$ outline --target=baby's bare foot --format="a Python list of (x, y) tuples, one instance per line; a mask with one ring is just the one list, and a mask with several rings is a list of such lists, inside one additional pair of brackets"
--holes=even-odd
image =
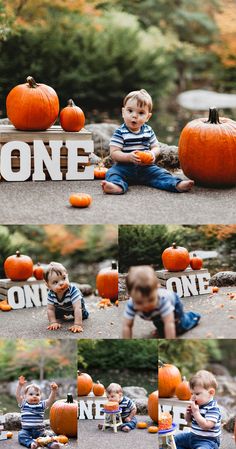
[(63, 447), (63, 444), (62, 444), (58, 442), (52, 442), (49, 447), (53, 449), (59, 449)]
[(126, 426), (122, 427), (121, 430), (125, 432), (129, 432), (131, 430), (130, 427)]
[(122, 187), (119, 186), (111, 182), (105, 181), (105, 180), (101, 182), (102, 190), (103, 188), (104, 193), (113, 194), (121, 194), (123, 191)]
[(37, 442), (35, 441), (32, 442), (30, 447), (32, 448), (30, 449), (35, 449), (39, 446)]
[(186, 192), (192, 189), (193, 185), (194, 185), (194, 181), (192, 180), (184, 180), (180, 182), (176, 185), (176, 189), (180, 192)]

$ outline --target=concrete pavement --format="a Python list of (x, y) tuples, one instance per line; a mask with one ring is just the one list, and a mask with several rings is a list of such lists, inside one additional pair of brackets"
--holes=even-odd
[[(107, 195), (102, 192), (99, 179), (92, 181), (78, 181), (10, 182), (2, 181), (0, 192), (1, 216), (1, 224), (40, 224), (51, 223), (80, 224), (104, 224), (108, 223), (119, 224), (184, 224), (234, 223), (236, 218), (234, 204), (236, 204), (236, 188), (222, 189), (212, 189), (200, 187), (195, 187), (190, 193), (178, 194), (158, 190), (144, 186), (132, 186), (126, 195)], [(83, 209), (73, 208), (69, 205), (68, 199), (71, 192), (85, 192), (91, 194), (93, 199), (92, 205), (88, 208)]]

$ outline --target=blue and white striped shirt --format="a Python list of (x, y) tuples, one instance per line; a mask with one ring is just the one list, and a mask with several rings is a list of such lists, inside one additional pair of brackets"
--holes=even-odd
[(63, 299), (58, 299), (56, 293), (51, 290), (48, 291), (48, 304), (50, 304), (54, 306), (59, 310), (66, 312), (73, 312), (73, 304), (74, 304), (78, 301), (82, 301), (83, 297), (83, 296), (80, 290), (74, 285), (70, 284), (69, 288), (67, 290), (62, 298)]
[(168, 315), (174, 311), (175, 305), (176, 297), (174, 293), (170, 291), (165, 289), (159, 288), (158, 291), (158, 299), (156, 307), (152, 311), (146, 312), (140, 311), (135, 309), (135, 305), (132, 298), (129, 298), (126, 304), (124, 313), (124, 317), (128, 319), (133, 320), (136, 314), (145, 320), (150, 321), (154, 320), (157, 316), (164, 317)]
[(120, 403), (119, 404), (119, 408), (121, 408), (121, 415), (122, 419), (126, 418), (130, 415), (131, 411), (135, 408), (135, 404), (134, 403), (131, 399), (124, 395)]
[(30, 404), (26, 401), (23, 401), (21, 405), (20, 404), (21, 412), (21, 421), (22, 427), (23, 429), (36, 428), (43, 428), (44, 426), (44, 414), (46, 407), (46, 401), (44, 400), (42, 401), (41, 401), (37, 404)]
[(125, 123), (116, 129), (110, 141), (110, 146), (114, 146), (120, 148), (124, 152), (130, 152), (138, 150), (139, 151), (151, 150), (153, 147), (158, 145), (158, 141), (154, 132), (150, 126), (146, 124), (142, 125), (140, 131), (136, 133), (130, 131)]
[(198, 424), (196, 420), (192, 416), (192, 425), (191, 432), (199, 436), (208, 437), (218, 437), (221, 433), (221, 413), (216, 401), (214, 399), (212, 400), (206, 404), (201, 405), (200, 404), (199, 409), (201, 416), (207, 420), (214, 422), (215, 424), (213, 428), (204, 430)]

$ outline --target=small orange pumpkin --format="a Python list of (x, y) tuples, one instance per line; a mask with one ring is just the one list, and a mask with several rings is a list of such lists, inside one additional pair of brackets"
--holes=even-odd
[(148, 165), (152, 163), (153, 163), (153, 154), (149, 151), (135, 151), (135, 153), (139, 158), (141, 160), (142, 164)]
[(39, 262), (34, 266), (33, 273), (34, 277), (38, 280), (43, 280), (44, 278), (44, 270), (42, 266), (41, 266)]
[(101, 384), (98, 380), (93, 386), (93, 392), (95, 396), (103, 396), (105, 392), (105, 388), (103, 384)]
[(84, 193), (74, 193), (70, 195), (69, 200), (70, 203), (73, 207), (84, 208), (88, 207), (92, 203), (92, 199), (91, 195)]
[(70, 99), (67, 106), (61, 110), (60, 115), (60, 119), (61, 127), (62, 127), (64, 131), (73, 132), (77, 132), (81, 130), (84, 126), (85, 122), (85, 117), (83, 112), (82, 109), (75, 105), (75, 104), (72, 99)]
[(141, 421), (139, 422), (138, 422), (136, 427), (139, 429), (146, 429), (148, 426), (146, 422)]
[(20, 251), (16, 251), (16, 254), (8, 257), (5, 261), (4, 264), (4, 269), (6, 276), (10, 279), (14, 281), (24, 281), (26, 280), (33, 275), (33, 262), (31, 258), (29, 256), (20, 254)]
[(175, 392), (176, 395), (179, 400), (184, 400), (186, 401), (190, 399), (191, 397), (191, 393), (189, 385), (189, 382), (187, 381), (185, 376), (183, 376), (182, 381), (182, 382), (177, 385)]
[(81, 373), (83, 372), (78, 371), (77, 382), (77, 386), (78, 396), (87, 396), (91, 391), (93, 387), (93, 381), (90, 375), (86, 373)]
[(53, 440), (63, 444), (67, 444), (69, 440), (67, 436), (65, 435), (57, 435), (59, 436), (55, 436), (54, 435)]
[(95, 179), (105, 179), (106, 172), (109, 170), (105, 167), (101, 165), (99, 165), (94, 167), (94, 175)]
[(106, 268), (99, 271), (96, 278), (96, 287), (100, 296), (104, 298), (108, 298), (112, 301), (115, 302), (118, 298), (118, 272), (117, 265), (115, 261), (113, 261), (111, 267), (112, 268)]
[(190, 259), (190, 265), (193, 270), (199, 270), (201, 269), (203, 265), (203, 260), (199, 257), (195, 255), (197, 254), (193, 254), (193, 255)]
[(7, 303), (9, 302), (2, 301), (0, 304), (0, 310), (4, 311), (8, 311), (12, 310), (12, 307)]
[(28, 76), (25, 84), (21, 84), (13, 88), (9, 93), (6, 100), (6, 105), (7, 115), (9, 119), (16, 128), (20, 130), (45, 130), (53, 125), (57, 118), (59, 111), (59, 99), (54, 89), (44, 84), (37, 84), (31, 76)]
[(212, 290), (212, 293), (216, 293), (220, 290), (219, 289), (217, 286), (213, 286), (211, 290)]
[(13, 437), (13, 433), (9, 431), (8, 433), (7, 431), (6, 437), (7, 435), (7, 439), (9, 439)]
[(148, 432), (151, 433), (157, 433), (158, 431), (158, 427), (156, 426), (149, 426), (148, 428)]
[(165, 249), (162, 254), (162, 260), (164, 267), (166, 270), (176, 272), (185, 270), (188, 266), (190, 262), (190, 257), (188, 252), (186, 248), (179, 246), (176, 245), (176, 243), (173, 243), (171, 247)]

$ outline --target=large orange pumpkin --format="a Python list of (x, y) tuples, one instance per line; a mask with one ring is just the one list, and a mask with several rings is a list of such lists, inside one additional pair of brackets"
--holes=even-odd
[(144, 165), (148, 165), (152, 163), (153, 163), (153, 154), (149, 151), (135, 151), (136, 154)]
[(148, 414), (154, 422), (158, 423), (158, 390), (156, 390), (149, 395), (148, 400)]
[(190, 399), (191, 397), (191, 393), (189, 385), (189, 382), (187, 381), (185, 375), (182, 380), (176, 388), (175, 393), (178, 399), (180, 400), (184, 400), (186, 401)]
[(199, 257), (195, 255), (197, 254), (193, 254), (193, 255), (190, 259), (190, 265), (193, 270), (199, 270), (201, 269), (203, 265), (203, 259)]
[(16, 255), (9, 256), (5, 261), (4, 264), (4, 269), (6, 276), (10, 279), (14, 281), (24, 281), (26, 280), (33, 275), (33, 262), (31, 258), (29, 256), (20, 254), (20, 251), (16, 251)]
[(85, 117), (83, 112), (82, 109), (75, 105), (75, 104), (72, 99), (70, 99), (67, 106), (61, 110), (60, 115), (60, 122), (62, 127), (64, 131), (78, 132), (82, 129), (85, 123)]
[(55, 401), (50, 410), (50, 425), (53, 431), (57, 434), (62, 434), (68, 437), (77, 437), (77, 425), (78, 409), (78, 405), (77, 401), (73, 400), (72, 394), (68, 394), (66, 399)]
[(204, 118), (195, 119), (187, 124), (182, 131), (179, 140), (179, 158), (181, 166), (186, 176), (193, 180), (198, 184), (215, 187), (219, 186), (231, 186), (236, 184), (236, 122), (224, 117), (219, 118), (219, 114), (215, 108), (210, 108), (208, 121)]
[(190, 262), (190, 257), (188, 252), (186, 248), (179, 246), (176, 245), (176, 243), (173, 243), (171, 247), (165, 249), (162, 254), (162, 259), (163, 265), (166, 270), (176, 272), (185, 270), (188, 266)]
[(90, 375), (86, 373), (82, 373), (79, 371), (78, 370), (77, 382), (77, 386), (78, 396), (87, 396), (91, 391), (93, 387), (93, 381)]
[(175, 366), (171, 364), (163, 364), (163, 363), (159, 361), (158, 374), (158, 383), (159, 397), (162, 398), (166, 398), (173, 397), (175, 393), (177, 387), (181, 382), (182, 380), (181, 375), (179, 369)]
[(96, 278), (96, 287), (100, 296), (104, 298), (108, 298), (113, 302), (117, 300), (118, 296), (118, 273), (117, 266), (116, 262), (112, 262), (111, 268), (106, 268), (99, 271)]
[(43, 84), (37, 84), (31, 76), (28, 76), (25, 84), (22, 84), (14, 87), (9, 93), (6, 100), (6, 105), (7, 115), (9, 119), (16, 128), (20, 130), (45, 130), (53, 125), (57, 118), (59, 111), (59, 102), (58, 97), (54, 89), (47, 85)]

